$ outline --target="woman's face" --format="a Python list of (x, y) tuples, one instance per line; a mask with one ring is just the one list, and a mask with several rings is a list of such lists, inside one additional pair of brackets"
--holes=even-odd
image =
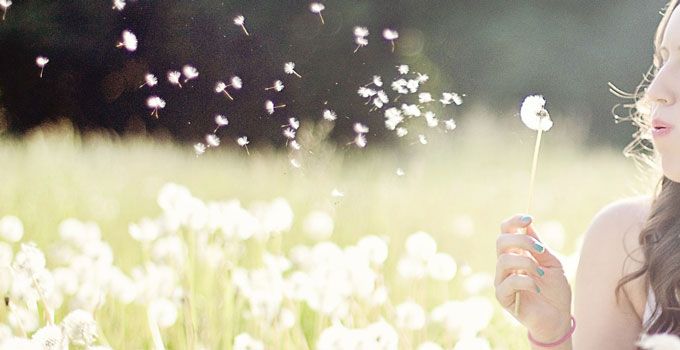
[(657, 52), (663, 63), (647, 89), (646, 96), (652, 102), (651, 115), (653, 144), (661, 157), (661, 163), (664, 175), (673, 181), (680, 182), (680, 11), (677, 7), (671, 15), (663, 36), (661, 44)]

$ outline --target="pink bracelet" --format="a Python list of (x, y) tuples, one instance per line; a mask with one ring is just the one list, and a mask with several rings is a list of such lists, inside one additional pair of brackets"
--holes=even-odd
[(561, 344), (565, 342), (570, 338), (574, 331), (576, 326), (575, 318), (571, 315), (571, 321), (572, 325), (570, 329), (565, 336), (564, 336), (559, 340), (555, 342), (551, 343), (543, 343), (536, 341), (531, 335), (529, 331), (527, 334), (529, 339), (532, 344), (542, 347), (554, 347)]

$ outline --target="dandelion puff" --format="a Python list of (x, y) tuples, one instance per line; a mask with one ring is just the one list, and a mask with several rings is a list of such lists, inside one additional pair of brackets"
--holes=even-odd
[(244, 26), (245, 19), (243, 15), (237, 15), (234, 19), (234, 24), (241, 27), (246, 35), (249, 36), (249, 32), (246, 29), (245, 24)]
[(456, 124), (454, 120), (451, 118), (452, 119), (445, 120), (444, 123), (446, 130), (451, 131), (455, 129), (456, 128)]
[(197, 78), (199, 75), (199, 73), (196, 68), (190, 65), (184, 65), (182, 69), (182, 72), (185, 77), (184, 83), (185, 82), (186, 83), (190, 80)]
[(0, 221), (0, 237), (4, 240), (10, 242), (17, 242), (21, 240), (24, 233), (24, 229), (22, 221), (18, 217), (14, 216), (4, 216)]
[(42, 56), (38, 56), (37, 58), (36, 56), (36, 65), (41, 68), (39, 77), (42, 78), (43, 74), (44, 67), (49, 61), (50, 60), (46, 57)]
[(122, 33), (122, 39), (121, 41), (117, 43), (116, 47), (123, 47), (127, 50), (131, 52), (132, 52), (136, 51), (138, 44), (138, 42), (135, 34), (128, 30), (124, 30)]
[(398, 137), (403, 137), (407, 135), (408, 134), (408, 130), (406, 128), (402, 127), (399, 127), (396, 129), (396, 133)]
[(295, 71), (295, 63), (293, 62), (286, 62), (284, 65), (284, 72), (287, 74), (293, 74), (299, 78), (302, 78), (302, 76)]
[(145, 76), (144, 80), (145, 80), (144, 84), (140, 85), (139, 88), (143, 88), (141, 87), (146, 86), (152, 87), (155, 86), (158, 82), (157, 78), (152, 74), (151, 73), (147, 73)]
[(543, 131), (547, 131), (552, 127), (553, 123), (548, 112), (545, 108), (545, 99), (540, 95), (532, 95), (525, 98), (521, 105), (520, 112), (520, 117), (523, 123), (529, 128), (535, 131), (541, 130)]
[(330, 121), (334, 121), (337, 119), (337, 115), (334, 111), (329, 109), (325, 109), (323, 112), (323, 118), (326, 120)]
[(248, 148), (247, 146), (249, 143), (247, 136), (244, 136), (237, 138), (237, 144), (240, 146), (245, 148), (247, 152), (248, 156), (249, 154)]
[(46, 326), (37, 330), (31, 337), (32, 342), (37, 345), (39, 349), (44, 350), (68, 350), (68, 339), (63, 333), (61, 327), (53, 325), (49, 326)]
[(321, 3), (316, 2), (312, 2), (309, 7), (310, 11), (319, 15), (322, 24), (325, 24), (323, 17), (321, 13), (325, 8), (325, 7), (326, 6)]
[(113, 5), (112, 9), (116, 10), (121, 11), (125, 8), (126, 4), (125, 0), (113, 0)]
[(387, 28), (383, 30), (383, 37), (387, 40), (391, 42), (392, 48), (392, 52), (394, 52), (395, 46), (394, 40), (396, 40), (399, 36), (398, 32), (395, 30), (389, 29)]
[(268, 114), (272, 115), (274, 113), (275, 109), (280, 108), (286, 107), (286, 105), (284, 104), (279, 105), (275, 105), (273, 101), (269, 100), (265, 101), (265, 108), (268, 113)]
[(61, 325), (64, 329), (64, 333), (66, 334), (73, 344), (84, 346), (89, 346), (96, 340), (97, 334), (97, 325), (93, 317), (89, 312), (79, 309), (77, 309), (69, 313), (62, 321)]
[(178, 71), (169, 71), (167, 74), (167, 78), (170, 83), (179, 87), (182, 88), (182, 86), (179, 80), (181, 76), (181, 73)]
[(426, 138), (425, 135), (421, 134), (418, 135), (419, 143), (423, 144), (421, 145), (426, 145), (428, 143)]
[(2, 7), (3, 11), (3, 15), (2, 20), (4, 21), (9, 7), (12, 5), (12, 1), (10, 0), (0, 0), (0, 7)]
[(234, 339), (233, 348), (235, 350), (264, 350), (264, 344), (260, 341), (252, 337), (246, 332), (238, 334)]
[(282, 91), (284, 89), (284, 85), (281, 80), (275, 80), (272, 86), (264, 89), (267, 90), (272, 90), (272, 89), (278, 92)]
[(148, 108), (152, 109), (151, 115), (156, 117), (157, 120), (159, 117), (158, 113), (158, 109), (163, 109), (166, 105), (165, 101), (161, 98), (157, 96), (151, 96), (147, 99), (146, 103)]
[(220, 140), (218, 136), (214, 134), (209, 134), (207, 135), (206, 136), (206, 143), (211, 147), (218, 147), (220, 143)]
[(202, 155), (204, 152), (205, 154), (206, 148), (207, 148), (205, 144), (198, 142), (200, 143), (196, 143), (193, 147), (195, 152), (197, 156)]

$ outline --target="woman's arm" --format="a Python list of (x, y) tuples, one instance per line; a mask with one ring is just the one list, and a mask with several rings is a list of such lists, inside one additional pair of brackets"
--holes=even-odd
[[(616, 300), (615, 291), (618, 282), (622, 276), (638, 269), (643, 259), (642, 251), (634, 251), (639, 247), (638, 236), (649, 211), (649, 201), (643, 198), (635, 198), (618, 201), (602, 209), (594, 219), (585, 235), (575, 280), (574, 303), (574, 316), (577, 321), (577, 326), (572, 340), (574, 350), (588, 350), (592, 349), (605, 350), (631, 350), (636, 348), (634, 344), (642, 330), (640, 316), (646, 300), (646, 278), (643, 276), (625, 285), (618, 304)], [(628, 252), (632, 253), (632, 258), (626, 261)]]

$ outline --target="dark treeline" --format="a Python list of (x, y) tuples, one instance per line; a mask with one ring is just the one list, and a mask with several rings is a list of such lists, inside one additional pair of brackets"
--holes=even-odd
[[(381, 112), (372, 112), (355, 91), (375, 74), (382, 75), (387, 86), (396, 75), (395, 65), (404, 63), (431, 77), (423, 89), (438, 97), (443, 90), (467, 94), (463, 106), (449, 106), (439, 112), (455, 118), (469, 105), (483, 104), (503, 117), (529, 93), (544, 93), (557, 123), (561, 115), (582, 119), (594, 138), (625, 142), (631, 129), (612, 127), (611, 106), (621, 101), (606, 91), (609, 80), (625, 90), (633, 90), (650, 64), (652, 48), (651, 39), (664, 1), (561, 1), (421, 0), (349, 0), (325, 2), (324, 23), (308, 10), (309, 1), (271, 0), (208, 1), (128, 0), (124, 11), (113, 10), (110, 1), (62, 0), (58, 1), (16, 0), (0, 25), (0, 117), (10, 133), (20, 134), (44, 122), (67, 117), (82, 131), (104, 128), (123, 134), (133, 131), (167, 129), (176, 139), (194, 141), (214, 128), (214, 114), (223, 114), (230, 119), (224, 135), (242, 135), (282, 143), (280, 126), (293, 116), (301, 120), (320, 120), (323, 108), (335, 109), (339, 118), (332, 136), (341, 141), (352, 135), (352, 123), (359, 121), (368, 125), (376, 136), (386, 135)], [(201, 75), (180, 89), (167, 83), (166, 71), (180, 70), (185, 63), (197, 67)], [(213, 91), (216, 81), (227, 81), (232, 74), (243, 78), (244, 86), (231, 101)], [(124, 28), (136, 33), (140, 46), (133, 54), (115, 46)], [(355, 52), (352, 30), (356, 24), (369, 27), (368, 45)], [(151, 94), (161, 96), (168, 104), (155, 119), (144, 103)], [(399, 31), (395, 53), (380, 32), (388, 26)], [(288, 106), (269, 116), (263, 107), (266, 98)], [(155, 88), (140, 87), (147, 72), (155, 74), (160, 82)], [(293, 60), (302, 79), (283, 73), (283, 63)], [(34, 59), (40, 54), (50, 59), (41, 78)], [(248, 37), (232, 21), (236, 14), (244, 14)], [(279, 78), (286, 86), (281, 93), (263, 90)]]

